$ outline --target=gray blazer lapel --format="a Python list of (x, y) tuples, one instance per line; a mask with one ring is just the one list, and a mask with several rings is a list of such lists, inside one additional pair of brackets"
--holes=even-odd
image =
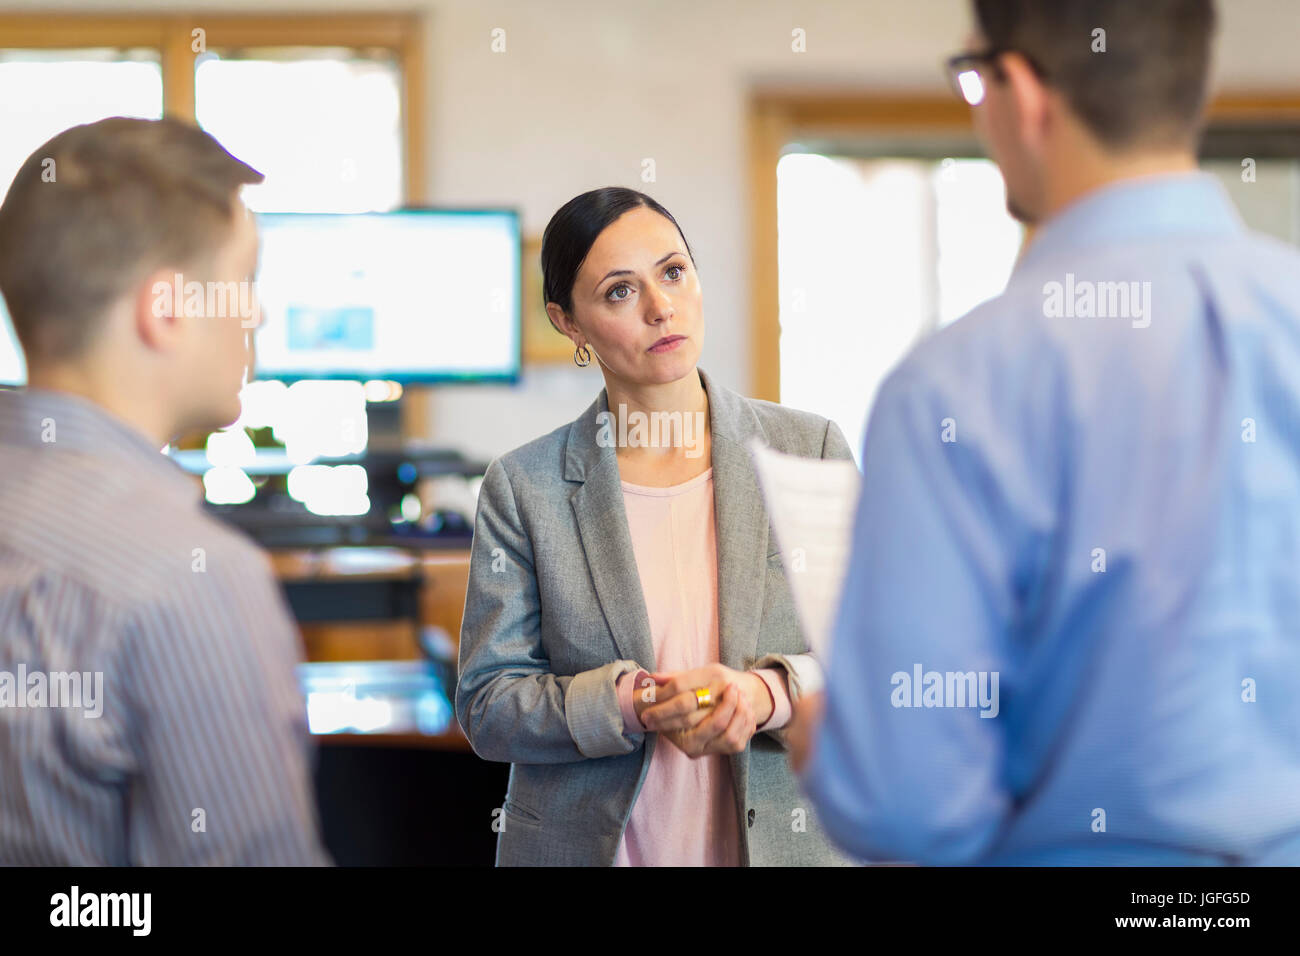
[(755, 414), (736, 393), (712, 385), (703, 371), (699, 373), (709, 395), (718, 569), (718, 599), (720, 660), (726, 666), (743, 671), (755, 658), (764, 597), (769, 539), (769, 524), (748, 447), (749, 438), (764, 435)]
[[(769, 545), (769, 525), (747, 444), (752, 436), (764, 437), (756, 416), (738, 394), (714, 385), (702, 370), (700, 376), (709, 396), (718, 568), (718, 598), (720, 663), (741, 671), (755, 659), (764, 593)], [(656, 666), (644, 598), (629, 534), (615, 449), (597, 444), (597, 415), (608, 410), (605, 390), (571, 427), (566, 448), (565, 479), (581, 483), (570, 497), (592, 581), (620, 654), (651, 669)]]
[(565, 458), (565, 479), (580, 482), (570, 498), (590, 575), (605, 617), (622, 658), (636, 661), (649, 670), (656, 668), (646, 606), (630, 537), (615, 449), (597, 443), (597, 415), (608, 410), (606, 393), (603, 389), (600, 396), (570, 428)]

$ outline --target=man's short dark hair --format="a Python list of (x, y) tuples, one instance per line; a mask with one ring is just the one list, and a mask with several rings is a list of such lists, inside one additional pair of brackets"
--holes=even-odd
[[(1216, 20), (1213, 0), (974, 0), (976, 23), (991, 48), (1018, 51), (1037, 63), (1092, 135), (1111, 150), (1137, 146), (1173, 146), (1196, 142), (1207, 95), (1212, 38)], [(1094, 52), (1097, 29), (1104, 30), (1105, 52)]]
[(76, 358), (95, 337), (104, 310), (156, 267), (183, 268), (206, 261), (226, 242), (233, 225), (239, 186), (262, 182), (263, 175), (229, 154), (212, 136), (189, 122), (169, 117), (157, 121), (115, 117), (65, 130), (34, 151), (18, 171), (0, 208), (0, 288), (28, 362)]

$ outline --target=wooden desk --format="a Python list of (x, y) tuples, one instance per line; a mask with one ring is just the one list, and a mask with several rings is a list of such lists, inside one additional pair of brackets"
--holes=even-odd
[(454, 715), (454, 686), (449, 686), (445, 671), (428, 661), (393, 661), (307, 662), (299, 667), (299, 678), (306, 699), (309, 721), (317, 741), (323, 744), (371, 747), (406, 747), (466, 751), (471, 751)]
[[(358, 701), (379, 696), (396, 703), (404, 695), (373, 686), (384, 677), (428, 671), (430, 682), (441, 682), (441, 698), (425, 710), (422, 728), (419, 710), (395, 704), (391, 712), (399, 719), (381, 728), (362, 711), (360, 723), (381, 732), (319, 733), (314, 783), (323, 837), (333, 858), (341, 865), (493, 865), (497, 837), (488, 826), (488, 808), (499, 806), (508, 784), (509, 765), (481, 760), (474, 754), (455, 719), (450, 694), (454, 694), (455, 662), (469, 566), (468, 549), (322, 548), (271, 551), (271, 562), (281, 583), (304, 594), (302, 630), (308, 661), (299, 671), (310, 709), (327, 726), (343, 724), (347, 710), (327, 695), (351, 687)], [(423, 651), (419, 635), (432, 633), (438, 627), (448, 636), (442, 652), (451, 662), (437, 667)], [(326, 607), (346, 611), (345, 619), (329, 619), (317, 613)], [(347, 592), (371, 592), (351, 608)], [(328, 698), (311, 700), (310, 693), (323, 690)], [(483, 826), (466, 826), (465, 820), (482, 820)], [(393, 614), (397, 617), (371, 617), (371, 612)]]
[[(442, 551), (388, 548), (333, 547), (322, 549), (277, 550), (269, 552), (275, 574), (287, 591), (319, 589), (335, 612), (324, 616), (298, 614), (307, 660), (410, 660), (424, 657), (419, 638), (421, 628), (440, 628), (457, 648), (469, 571), (469, 550)], [(405, 589), (414, 597), (413, 603), (407, 607), (395, 596)], [(350, 613), (345, 608), (348, 590), (357, 595)]]
[[(414, 662), (436, 659), (449, 705), (454, 689), (455, 662), (468, 577), (469, 551), (404, 548), (333, 547), (316, 549), (273, 550), (269, 553), (272, 566), (299, 621), (307, 663)], [(419, 747), (468, 751), (469, 746), (453, 715), (444, 731), (424, 732), (409, 722), (395, 724), (390, 731), (371, 733), (323, 733), (316, 736), (319, 743), (399, 747)]]

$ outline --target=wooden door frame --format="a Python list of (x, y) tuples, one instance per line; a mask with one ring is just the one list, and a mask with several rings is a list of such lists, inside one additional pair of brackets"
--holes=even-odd
[[(786, 145), (803, 137), (895, 135), (900, 133), (973, 135), (969, 107), (950, 95), (911, 95), (885, 96), (869, 94), (768, 91), (755, 91), (748, 101), (747, 118), (750, 201), (750, 395), (764, 400), (780, 401), (780, 323), (777, 188), (776, 167)], [(1300, 93), (1271, 91), (1255, 93), (1227, 93), (1214, 99), (1208, 111), (1209, 122), (1277, 124), (1300, 123)]]

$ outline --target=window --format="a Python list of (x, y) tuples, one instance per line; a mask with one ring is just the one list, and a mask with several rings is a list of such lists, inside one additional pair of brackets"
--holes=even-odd
[[(265, 183), (243, 189), (244, 202), (255, 211), (352, 212), (388, 210), (424, 199), (423, 32), (419, 15), (224, 16), (174, 12), (160, 17), (0, 14), (0, 181), (7, 187), (18, 167), (41, 143), (70, 126), (116, 115), (151, 118), (169, 114), (194, 119), (234, 155), (265, 174)], [(316, 395), (313, 402), (277, 402), (275, 382), (247, 388), (242, 421), (210, 436), (185, 436), (177, 445), (183, 449), (212, 448), (211, 468), (205, 478), (211, 500), (243, 500), (252, 493), (247, 474), (221, 484), (254, 447), (246, 428), (269, 426), (297, 435), (314, 428), (337, 432), (341, 412), (323, 399), (331, 397), (364, 408), (367, 397), (388, 401), (401, 393), (388, 388), (379, 399), (355, 383), (300, 383), (299, 393)], [(24, 381), (26, 372), (7, 315), (0, 308), (0, 384)], [(365, 492), (331, 485), (322, 508), (336, 512), (357, 511)], [(268, 409), (289, 409), (272, 421)], [(330, 499), (331, 487), (347, 501)], [(365, 444), (364, 420), (358, 438)]]
[[(0, 50), (0, 130), (0, 196), (4, 195), (21, 165), (36, 148), (64, 129), (114, 115), (157, 119), (163, 115), (163, 86), (159, 51), (143, 48), (124, 49), (90, 48), (59, 50)], [(27, 370), (8, 316), (0, 299), (0, 385), (24, 382)]]
[[(998, 171), (984, 160), (964, 160), (977, 154), (967, 105), (956, 97), (787, 91), (759, 88), (749, 101), (751, 395), (817, 410), (838, 422), (851, 442), (859, 433), (878, 382), (909, 345), (1002, 288), (1016, 224), (1005, 214)], [(1201, 167), (1219, 177), (1248, 227), (1300, 244), (1300, 99), (1292, 91), (1221, 95), (1210, 103)], [(899, 249), (868, 234), (883, 211), (905, 208), (912, 221), (897, 226), (897, 245), (911, 250), (903, 263)], [(822, 174), (837, 180), (845, 209), (840, 210), (805, 179), (803, 161), (822, 162)], [(861, 324), (867, 312), (876, 313), (871, 332), (829, 313), (840, 307)], [(854, 257), (824, 238), (834, 229), (861, 253)], [(850, 288), (865, 302), (882, 301), (870, 309), (851, 300)]]
[(20, 166), (36, 148), (64, 129), (114, 115), (155, 119), (163, 116), (163, 87), (159, 51), (139, 48), (123, 50), (103, 49), (61, 50), (0, 50), (0, 127), (5, 133), (0, 139), (0, 196), (5, 192)]
[(424, 23), (418, 13), (226, 16), (184, 11), (165, 15), (90, 16), (75, 14), (0, 14), (0, 119), (6, 134), (0, 148), (0, 163), (26, 156), (45, 139), (68, 126), (113, 115), (158, 117), (165, 113), (196, 119), (234, 152), (280, 182), (261, 186), (256, 208), (381, 209), (425, 199)]
[(1006, 212), (1004, 183), (995, 165), (984, 159), (894, 157), (858, 158), (817, 153), (791, 153), (778, 162), (778, 200), (780, 300), (780, 393), (782, 402), (827, 416), (838, 424), (858, 456), (875, 393), (891, 369), (919, 339), (1002, 292), (1023, 241), (1023, 228)]
[(196, 121), (234, 154), (267, 176), (264, 183), (244, 188), (245, 203), (256, 211), (313, 212), (357, 212), (390, 210), (402, 204), (403, 188), (400, 63), (390, 51), (375, 51), (368, 56), (347, 49), (289, 48), (206, 53), (198, 58), (195, 79)]
[[(165, 113), (196, 119), (229, 149), (268, 176), (264, 184), (246, 189), (245, 199), (255, 211), (379, 211), (424, 198), (423, 32), (419, 15), (228, 16), (175, 12), (166, 15), (90, 16), (75, 14), (0, 14), (0, 196), (21, 164), (39, 145), (67, 127), (112, 116), (159, 118)], [(7, 315), (0, 302), (0, 385), (25, 381), (25, 367)]]

